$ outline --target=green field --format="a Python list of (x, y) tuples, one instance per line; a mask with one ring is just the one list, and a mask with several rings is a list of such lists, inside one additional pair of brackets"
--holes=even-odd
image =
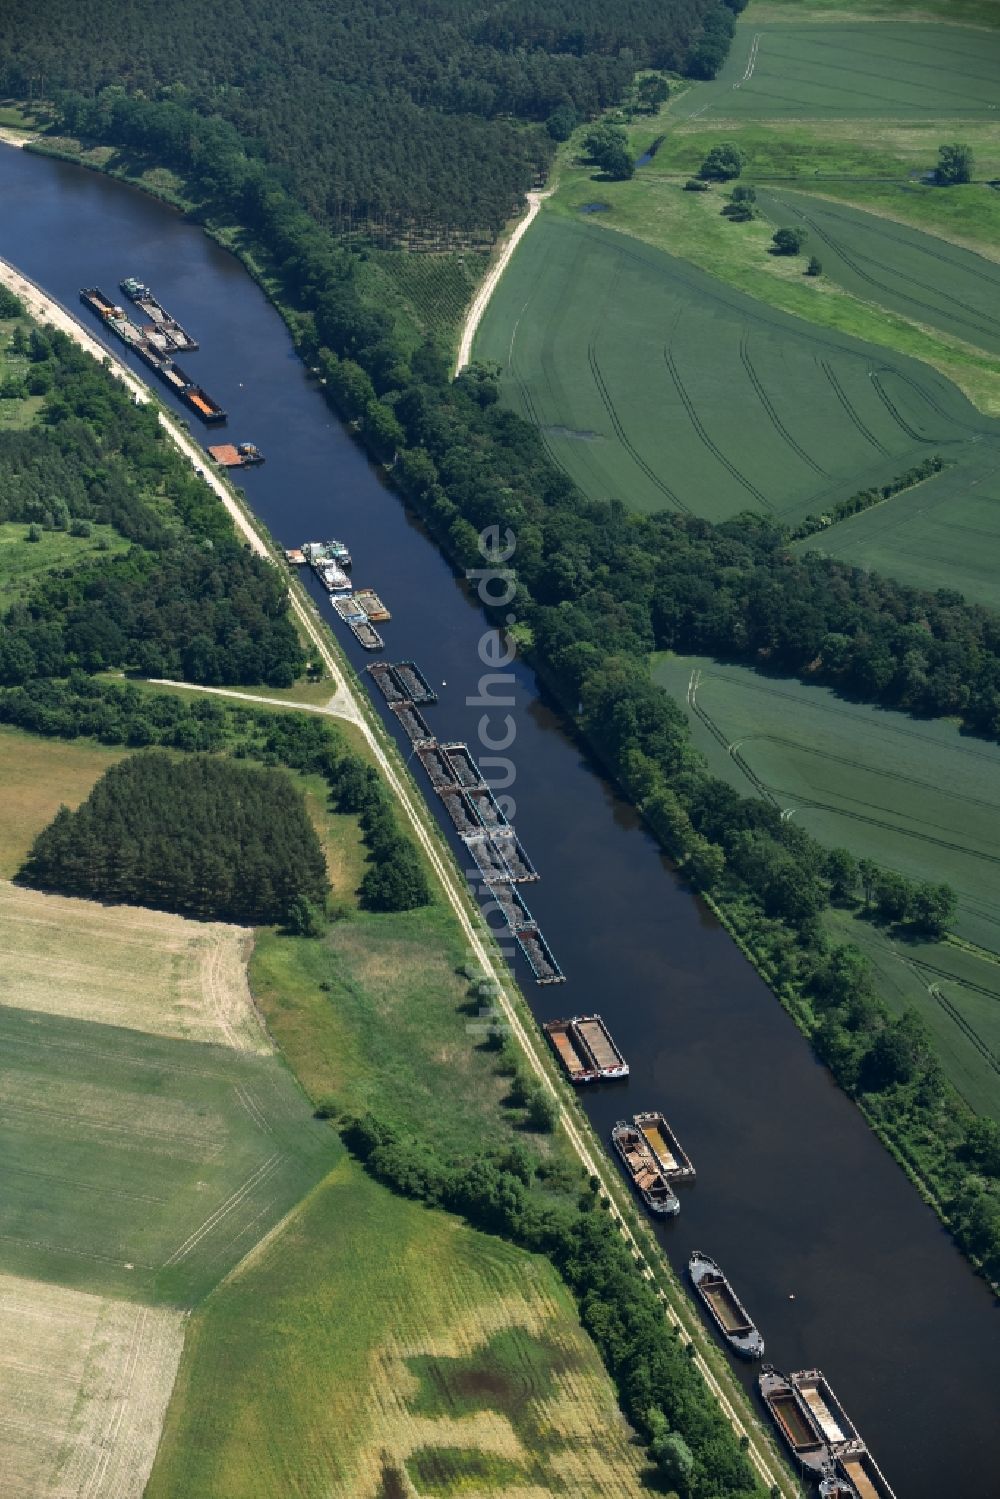
[(126, 550), (128, 543), (110, 526), (93, 524), (90, 537), (71, 536), (67, 531), (43, 531), (38, 541), (27, 540), (28, 526), (22, 523), (0, 522), (0, 609), (5, 609), (17, 600), (25, 598), (43, 574), (51, 570), (67, 568), (82, 564), (97, 554), (107, 555)]
[(287, 1493), (302, 1499), (400, 1499), (409, 1493), (478, 1496), (571, 1494), (582, 1499), (639, 1499), (641, 1450), (633, 1446), (593, 1346), (581, 1330), (571, 1299), (549, 1263), (387, 1192), (346, 1160), (295, 1215), (280, 1238), (263, 1247), (196, 1313), (146, 1499), (201, 1495), (217, 1499), (268, 1499)]
[(936, 1052), (951, 1082), (973, 1110), (1000, 1119), (1000, 963), (995, 959), (950, 943), (900, 943), (872, 924), (842, 911), (829, 911), (827, 918), (833, 937), (858, 945), (874, 967), (879, 994), (897, 1015), (910, 1006), (920, 1014), (934, 1037)]
[(922, 722), (866, 705), (843, 701), (828, 689), (783, 679), (770, 679), (741, 666), (718, 665), (703, 657), (665, 657), (658, 660), (654, 676), (677, 700), (687, 703), (695, 743), (708, 757), (713, 770), (747, 793), (760, 789), (828, 846), (840, 845), (910, 877), (951, 883), (960, 897), (956, 931), (971, 942), (1000, 954), (1000, 746), (964, 737), (955, 726), (941, 720)]
[(899, 495), (796, 544), (796, 550), (817, 552), (873, 571), (891, 574), (904, 582), (932, 591), (942, 588), (958, 591), (971, 601), (995, 608), (997, 601), (997, 557), (1000, 544), (1000, 455), (992, 444), (983, 444), (977, 453), (967, 449), (962, 462), (945, 470), (914, 490)]
[(961, 462), (983, 442), (1000, 441), (1000, 428), (973, 408), (956, 388), (930, 368), (829, 329), (820, 329), (766, 306), (677, 259), (628, 237), (554, 214), (544, 214), (526, 235), (483, 318), (474, 354), (501, 364), (504, 398), (540, 427), (552, 456), (592, 498), (617, 497), (634, 509), (674, 508), (718, 520), (750, 508), (792, 523), (862, 486), (884, 482), (931, 452)]
[(809, 251), (821, 259), (824, 275), (858, 297), (995, 354), (1000, 353), (1000, 264), (927, 234), (856, 209), (785, 190), (758, 189), (758, 206), (774, 226), (793, 225), (807, 230)]
[(179, 1041), (5, 1005), (0, 1011), (0, 1044), (4, 1057), (0, 1138), (0, 1269), (93, 1292), (189, 1306), (206, 1294), (330, 1167), (340, 1148), (329, 1127), (316, 1122), (295, 1081), (278, 1060), (188, 1041)]
[(841, 846), (910, 878), (950, 883), (959, 895), (955, 932), (979, 951), (938, 943), (901, 941), (846, 911), (831, 910), (826, 916), (837, 937), (860, 945), (874, 964), (880, 993), (897, 1013), (910, 1004), (921, 1013), (936, 1038), (938, 1054), (949, 1076), (973, 1108), (1000, 1116), (1000, 956), (1000, 905), (1000, 747), (964, 738), (954, 726), (940, 721), (927, 723), (841, 699), (828, 690), (788, 680), (769, 679), (742, 667), (716, 664), (706, 657), (657, 657), (653, 677), (687, 707), (693, 739), (715, 773), (746, 794), (765, 795), (827, 846)]
[(842, 22), (835, 26), (799, 25), (753, 20), (753, 16), (743, 18), (726, 62), (716, 80), (689, 93), (678, 107), (679, 118), (704, 117), (707, 113), (735, 120), (783, 116), (790, 119), (837, 117), (942, 117), (958, 119), (990, 117), (996, 106), (996, 82), (1000, 69), (1000, 36), (994, 33), (931, 23), (916, 24), (880, 21)]

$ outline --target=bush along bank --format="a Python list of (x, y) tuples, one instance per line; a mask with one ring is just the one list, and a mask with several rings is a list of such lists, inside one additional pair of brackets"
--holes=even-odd
[[(244, 226), (244, 252), (266, 266), (266, 285), (293, 329), (299, 351), (322, 378), (327, 398), (372, 453), (391, 468), (394, 481), (458, 567), (481, 567), (480, 536), (487, 530), (516, 539), (515, 611), (531, 639), (534, 662), (578, 723), (592, 746), (696, 885), (715, 899), (761, 971), (821, 1048), (815, 983), (833, 958), (818, 915), (832, 888), (821, 846), (781, 820), (767, 802), (740, 796), (708, 774), (689, 744), (681, 710), (648, 679), (647, 656), (654, 649), (713, 654), (847, 691), (858, 699), (921, 714), (956, 716), (973, 732), (1000, 738), (1000, 616), (951, 592), (929, 593), (809, 552), (792, 554), (787, 530), (754, 513), (717, 525), (683, 514), (630, 515), (620, 502), (589, 503), (548, 457), (537, 430), (503, 407), (491, 372), (473, 367), (451, 382), (447, 353), (371, 303), (361, 264), (303, 211), (263, 164), (230, 145), (217, 160), (211, 143), (185, 158), (189, 194), (204, 219)], [(988, 1277), (1000, 1280), (1000, 1177), (968, 1142), (976, 1122), (945, 1080), (915, 1017), (906, 1017), (909, 1069), (843, 1068), (829, 1049), (824, 1057), (882, 1134), (921, 1177), (959, 1241)], [(846, 1013), (843, 1028), (861, 1060), (877, 1045), (896, 1046), (897, 1023), (875, 999)], [(156, 116), (150, 113), (145, 146), (155, 160), (159, 146)]]

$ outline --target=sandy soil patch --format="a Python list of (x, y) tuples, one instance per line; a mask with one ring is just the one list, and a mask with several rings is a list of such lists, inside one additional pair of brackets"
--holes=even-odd
[(135, 1499), (140, 1499), (151, 1467), (183, 1343), (183, 1313), (102, 1298), (27, 1279), (0, 1274), (0, 1469), (5, 1499)]
[(0, 1004), (127, 1028), (172, 1038), (217, 1043), (263, 1055), (273, 1050), (254, 1008), (246, 978), (246, 963), (252, 939), (249, 929), (217, 923), (202, 923), (136, 907), (106, 907), (96, 903), (36, 892), (0, 881)]

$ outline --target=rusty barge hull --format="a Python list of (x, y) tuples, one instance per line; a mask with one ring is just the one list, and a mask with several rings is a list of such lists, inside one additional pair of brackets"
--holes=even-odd
[(543, 1028), (572, 1082), (580, 1084), (603, 1080), (616, 1080), (629, 1076), (629, 1067), (611, 1037), (600, 1015), (580, 1016), (569, 1019), (546, 1022)]

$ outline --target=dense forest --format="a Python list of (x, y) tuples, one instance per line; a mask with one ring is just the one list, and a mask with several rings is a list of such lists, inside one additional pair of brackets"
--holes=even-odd
[(283, 770), (251, 768), (229, 759), (209, 756), (176, 757), (154, 749), (126, 759), (108, 769), (76, 812), (62, 806), (52, 823), (38, 835), (17, 878), (39, 888), (109, 902), (150, 906), (190, 917), (257, 924), (278, 923), (304, 925), (311, 910), (325, 910), (328, 884), (325, 860), (300, 792)]
[[(176, 0), (158, 7), (124, 8), (115, 0), (47, 0), (43, 27), (34, 0), (8, 0), (0, 10), (0, 93), (61, 98), (65, 128), (103, 138), (122, 99), (152, 100), (234, 129), (319, 220), (340, 229), (429, 227), (475, 233), (497, 231), (552, 155), (553, 139), (545, 124), (559, 111), (583, 120), (619, 98), (638, 67), (668, 68), (708, 77), (723, 60), (741, 0), (628, 0), (613, 6), (590, 0), (491, 0), (473, 7), (461, 0), (305, 0), (278, 10), (266, 0), (218, 0), (209, 17), (196, 0)], [(117, 140), (128, 141), (118, 120)]]
[(47, 573), (26, 599), (13, 604), (0, 619), (0, 684), (14, 685), (41, 676), (63, 676), (72, 669), (138, 668), (146, 674), (209, 683), (291, 685), (305, 662), (288, 610), (287, 590), (277, 571), (239, 545), (222, 505), (162, 436), (153, 407), (135, 407), (124, 388), (63, 335), (53, 330), (26, 332), (15, 332), (27, 358), (22, 393), (45, 396), (40, 426), (0, 432), (0, 521), (17, 521), (45, 530), (85, 534), (94, 522), (107, 524), (132, 544), (127, 553), (57, 574)]

